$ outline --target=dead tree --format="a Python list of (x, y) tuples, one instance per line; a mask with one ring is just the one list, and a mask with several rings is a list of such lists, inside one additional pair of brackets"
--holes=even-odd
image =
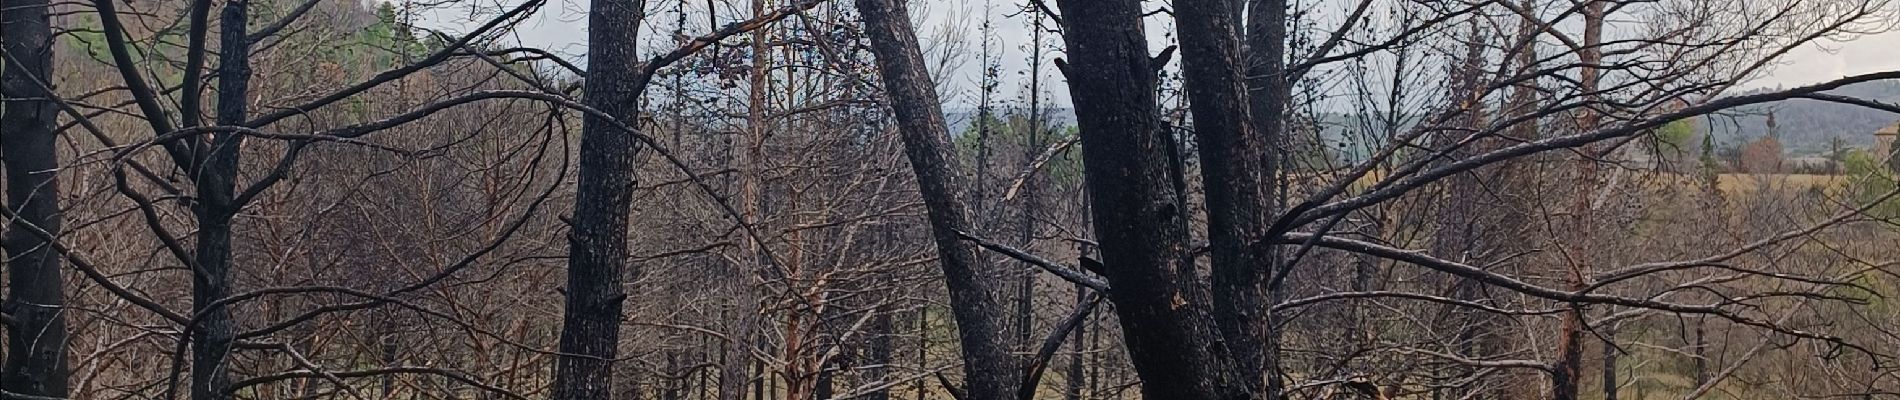
[(1273, 177), (1263, 164), (1273, 151), (1254, 124), (1246, 76), (1248, 68), (1241, 51), (1240, 24), (1228, 0), (1191, 0), (1175, 2), (1175, 21), (1180, 33), (1182, 68), (1200, 160), (1202, 184), (1206, 198), (1207, 227), (1212, 273), (1214, 319), (1231, 353), (1241, 382), (1256, 399), (1278, 398), (1267, 394), (1267, 350), (1278, 347), (1270, 340), (1266, 273), (1272, 270), (1269, 252), (1256, 251), (1254, 244), (1265, 236), (1272, 190), (1269, 185)]
[(553, 371), (553, 398), (558, 400), (611, 399), (618, 395), (612, 382), (625, 294), (628, 218), (633, 180), (633, 158), (638, 148), (632, 134), (620, 130), (620, 121), (628, 121), (636, 114), (642, 84), (634, 74), (638, 73), (637, 36), (645, 5), (643, 0), (611, 0), (593, 4), (588, 13), (588, 74), (584, 86), (584, 103), (605, 115), (589, 115), (583, 120), (578, 181), (569, 246), (565, 310), (559, 348), (562, 354)]
[(7, 339), (4, 366), (0, 373), (1, 398), (17, 395), (59, 398), (68, 396), (68, 344), (62, 258), (35, 229), (55, 237), (63, 233), (59, 183), (60, 159), (56, 146), (57, 105), (52, 85), (53, 52), (48, 0), (9, 0), (0, 5), (0, 49), (4, 58), (0, 72), (0, 124), (6, 131), (0, 150), (4, 163), (9, 227), (4, 238), (8, 294), (0, 311)]
[(876, 58), (888, 105), (893, 112), (908, 157), (919, 184), (951, 299), (951, 310), (957, 323), (964, 364), (967, 400), (998, 400), (1011, 398), (1022, 384), (1018, 360), (1011, 353), (1003, 302), (1005, 271), (994, 267), (978, 254), (974, 245), (963, 241), (960, 234), (974, 230), (958, 175), (958, 163), (952, 147), (947, 126), (904, 2), (900, 0), (857, 0), (857, 5)]
[(1140, 0), (1066, 0), (1057, 2), (1069, 60), (1057, 64), (1067, 76), (1080, 131), (1086, 181), (1093, 219), (1111, 298), (1123, 329), (1125, 346), (1142, 380), (1143, 397), (1185, 399), (1235, 399), (1246, 395), (1213, 318), (1209, 295), (1198, 279), (1188, 245), (1187, 205), (1182, 204), (1170, 166), (1172, 144), (1157, 112), (1158, 72), (1167, 61), (1166, 51), (1161, 58), (1149, 55)]

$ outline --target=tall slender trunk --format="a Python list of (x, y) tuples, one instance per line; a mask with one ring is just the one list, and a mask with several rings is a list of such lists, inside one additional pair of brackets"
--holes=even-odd
[[(1266, 181), (1260, 190), (1265, 210), (1259, 212), (1271, 219), (1278, 213), (1281, 193), (1277, 186), (1287, 151), (1286, 124), (1287, 104), (1291, 95), (1291, 80), (1287, 73), (1286, 58), (1287, 28), (1287, 0), (1234, 0), (1247, 2), (1245, 29), (1246, 88), (1250, 122), (1263, 144), (1265, 150), (1260, 152), (1260, 173)], [(1263, 313), (1255, 324), (1264, 327), (1258, 342), (1257, 353), (1241, 352), (1258, 366), (1242, 372), (1262, 386), (1256, 399), (1278, 400), (1284, 385), (1280, 375), (1279, 342), (1280, 333), (1272, 313)], [(1255, 260), (1267, 274), (1260, 278), (1268, 281), (1261, 295), (1268, 306), (1279, 301), (1285, 277), (1271, 276), (1285, 273), (1291, 268), (1282, 264), (1276, 247), (1266, 246)]]
[(6, 133), (0, 139), (0, 154), (4, 155), (7, 206), (14, 216), (3, 242), (7, 259), (7, 290), (3, 311), (14, 319), (6, 327), (6, 358), (0, 374), (0, 387), (17, 394), (52, 397), (68, 396), (68, 355), (61, 256), (51, 249), (41, 232), (57, 237), (62, 231), (57, 173), (59, 162), (55, 129), (57, 110), (50, 87), (53, 55), (48, 0), (0, 0), (0, 43), (8, 56), (0, 70), (0, 126)]
[(1143, 398), (1196, 399), (1245, 399), (1246, 385), (1239, 382), (1213, 318), (1210, 296), (1199, 281), (1189, 252), (1186, 205), (1181, 204), (1170, 169), (1170, 134), (1163, 129), (1157, 110), (1158, 71), (1165, 60), (1151, 59), (1143, 26), (1140, 0), (1060, 0), (1068, 59), (1065, 67), (1080, 129), (1087, 190), (1106, 277), (1113, 288), (1108, 294), (1122, 323), (1126, 349), (1141, 379)]
[[(565, 355), (557, 359), (553, 373), (553, 400), (611, 400), (615, 395), (613, 377), (624, 300), (629, 212), (633, 179), (633, 157), (638, 149), (633, 137), (599, 116), (587, 115), (583, 121), (576, 200), (569, 237), (569, 254), (563, 323), (558, 349)], [(631, 121), (637, 111), (640, 90), (645, 84), (636, 77), (637, 53), (637, 33), (645, 5), (643, 0), (606, 0), (595, 2), (589, 12), (587, 76), (584, 85), (584, 103), (622, 121)]]
[[(1078, 326), (1069, 339), (1070, 350), (1069, 361), (1066, 372), (1066, 388), (1063, 399), (1068, 400), (1080, 400), (1083, 395), (1085, 381), (1083, 356), (1084, 350), (1084, 343), (1088, 330), (1088, 324), (1084, 322)], [(1086, 287), (1076, 283), (1073, 288), (1075, 295), (1075, 303), (1079, 305), (1086, 301)]]
[(1265, 313), (1269, 306), (1264, 277), (1264, 254), (1253, 250), (1253, 244), (1261, 240), (1267, 225), (1269, 180), (1261, 155), (1268, 153), (1265, 141), (1252, 124), (1238, 26), (1229, 0), (1176, 0), (1175, 9), (1176, 26), (1179, 30), (1183, 73), (1202, 170), (1202, 186), (1205, 193), (1211, 261), (1215, 320), (1231, 353), (1241, 381), (1256, 398), (1265, 398), (1264, 363), (1268, 329)]
[[(752, 368), (753, 376), (758, 378), (752, 381), (752, 390), (754, 399), (767, 399), (766, 391), (766, 387), (772, 377), (765, 372), (765, 363), (754, 363)], [(764, 352), (768, 350), (765, 344), (761, 342), (756, 344), (759, 346), (758, 351)]]
[[(1040, 95), (1041, 85), (1043, 13), (1033, 11), (1029, 60), (1030, 66), (1028, 88), (1029, 92), (1027, 125), (1025, 145), (1021, 146), (1023, 167), (1027, 172), (1023, 178), (1023, 202), (1019, 218), (1022, 231), (1021, 243), (1024, 248), (1031, 248), (1038, 232), (1038, 226), (1042, 203), (1040, 174), (1033, 162), (1045, 146), (1046, 131)], [(1033, 350), (1035, 345), (1029, 331), (1033, 324), (1033, 298), (1037, 275), (1041, 271), (1025, 262), (1022, 266), (1021, 287), (1017, 295), (1017, 312), (1019, 316), (1020, 344), (1026, 353)]]
[[(881, 385), (892, 377), (890, 364), (894, 361), (893, 352), (894, 321), (891, 312), (887, 310), (877, 310), (878, 315), (873, 318), (867, 333), (870, 337), (863, 363), (869, 366), (866, 371), (865, 376), (867, 384)], [(860, 398), (864, 400), (891, 400), (889, 385), (872, 391)]]
[(890, 106), (893, 110), (912, 169), (917, 177), (944, 272), (961, 343), (968, 400), (1001, 400), (1013, 395), (1021, 383), (1020, 359), (1010, 354), (1003, 307), (1004, 273), (983, 260), (972, 245), (959, 239), (958, 231), (971, 231), (970, 218), (959, 183), (958, 168), (937, 93), (936, 94), (903, 0), (856, 0)]
[[(1565, 253), (1578, 255), (1570, 266), (1569, 276), (1572, 289), (1581, 289), (1584, 284), (1584, 276), (1590, 273), (1594, 224), (1591, 223), (1595, 216), (1591, 206), (1590, 196), (1599, 186), (1596, 161), (1590, 157), (1580, 157), (1577, 161), (1577, 175), (1573, 190), (1572, 208), (1565, 240)], [(1576, 400), (1579, 395), (1579, 382), (1582, 365), (1582, 348), (1584, 307), (1572, 304), (1565, 314), (1560, 333), (1558, 355), (1553, 373), (1553, 400)], [(1583, 9), (1583, 48), (1578, 50), (1581, 65), (1578, 84), (1586, 99), (1597, 100), (1601, 74), (1599, 67), (1602, 61), (1601, 43), (1607, 2), (1596, 0), (1588, 0)], [(1580, 108), (1576, 121), (1577, 131), (1587, 132), (1596, 128), (1601, 117), (1589, 107)], [(1586, 153), (1593, 152), (1598, 146), (1586, 146), (1581, 149)]]
[[(1032, 101), (1028, 126), (1024, 133), (1026, 137), (1023, 143), (1017, 144), (1021, 147), (1024, 167), (1028, 172), (1022, 184), (1022, 197), (1018, 216), (1019, 240), (1020, 248), (1031, 249), (1036, 237), (1039, 220), (1036, 215), (1039, 211), (1040, 201), (1038, 175), (1031, 164), (1042, 146), (1042, 128), (1037, 110), (1033, 109), (1036, 102)], [(1034, 296), (1037, 280), (1038, 268), (1023, 262), (1017, 270), (1019, 278), (1015, 302), (1015, 327), (1017, 334), (1017, 346), (1023, 353), (1033, 353), (1038, 345), (1034, 333)]]
[[(681, 384), (686, 377), (677, 378), (660, 377), (660, 400), (681, 400), (680, 391)], [(665, 351), (666, 367), (666, 373), (677, 373), (679, 370), (678, 352), (670, 351)]]
[[(230, 273), (232, 266), (232, 222), (240, 206), (233, 197), (243, 136), (232, 133), (212, 134), (208, 148), (202, 148), (194, 162), (198, 171), (193, 180), (196, 184), (197, 201), (193, 203), (199, 227), (194, 255), (197, 266), (194, 276), (193, 299), (197, 325), (188, 328), (192, 341), (191, 393), (194, 400), (230, 399), (230, 378), (225, 364), (235, 340), (235, 326), (228, 307), (206, 307), (231, 293)], [(248, 84), (251, 73), (249, 62), (249, 42), (241, 39), (247, 36), (248, 0), (233, 0), (225, 3), (221, 13), (220, 38), (241, 38), (220, 41), (219, 54), (230, 55), (219, 57), (216, 120), (220, 125), (242, 125), (247, 117)], [(195, 125), (198, 121), (187, 119), (187, 126)]]
[[(1430, 253), (1449, 259), (1469, 259), (1500, 253), (1487, 238), (1500, 233), (1492, 230), (1504, 216), (1509, 213), (1492, 210), (1480, 211), (1477, 204), (1496, 204), (1505, 200), (1498, 193), (1511, 189), (1498, 187), (1496, 180), (1502, 165), (1476, 173), (1447, 177), (1435, 216)], [(1485, 69), (1483, 31), (1473, 24), (1466, 40), (1466, 51), (1447, 67), (1446, 99), (1451, 99), (1444, 112), (1450, 126), (1474, 130), (1484, 125), (1489, 110), (1481, 107)], [(1492, 315), (1465, 307), (1447, 306), (1442, 309), (1439, 320), (1444, 330), (1454, 332), (1447, 347), (1453, 354), (1474, 359), (1484, 359), (1485, 341), (1491, 340)], [(1459, 300), (1482, 302), (1483, 289), (1480, 283), (1451, 276), (1440, 276), (1451, 297)], [(1495, 389), (1475, 385), (1447, 385), (1442, 389), (1450, 399), (1483, 395)], [(1495, 141), (1483, 141), (1463, 150), (1453, 150), (1451, 159), (1458, 159), (1498, 147)], [(1453, 374), (1440, 378), (1451, 381), (1468, 380), (1480, 370), (1468, 367), (1453, 367)], [(1445, 135), (1436, 145), (1447, 148), (1456, 145), (1457, 135)]]
[[(719, 367), (720, 381), (717, 394), (719, 400), (741, 400), (744, 396), (748, 365), (752, 360), (750, 349), (762, 321), (757, 309), (759, 299), (749, 276), (763, 267), (766, 261), (764, 244), (751, 235), (744, 235), (741, 251), (746, 252), (738, 259), (751, 261), (736, 265), (730, 278), (733, 291), (734, 317), (723, 347), (724, 359)], [(734, 143), (735, 168), (740, 182), (737, 199), (744, 223), (755, 226), (763, 218), (759, 215), (763, 199), (761, 192), (763, 145), (767, 124), (766, 118), (767, 70), (771, 55), (768, 47), (769, 29), (753, 30), (751, 41), (752, 62), (748, 71), (748, 127)], [(764, 0), (751, 0), (753, 16), (763, 15), (767, 8)]]
[(1706, 384), (1711, 378), (1708, 363), (1707, 350), (1709, 346), (1706, 336), (1706, 318), (1696, 317), (1693, 330), (1693, 338), (1690, 344), (1690, 353), (1692, 357), (1692, 374), (1697, 388)]
[[(930, 342), (928, 336), (929, 328), (928, 307), (919, 307), (913, 315), (917, 322), (917, 343), (915, 365), (927, 365), (929, 346)], [(913, 393), (916, 400), (924, 400), (926, 393), (927, 378), (920, 378), (913, 380)]]
[[(1603, 361), (1601, 371), (1603, 396), (1603, 400), (1618, 400), (1619, 381), (1617, 367), (1620, 353), (1613, 342), (1606, 340), (1602, 345), (1601, 353)], [(1604, 332), (1604, 339), (1614, 339), (1614, 326)]]

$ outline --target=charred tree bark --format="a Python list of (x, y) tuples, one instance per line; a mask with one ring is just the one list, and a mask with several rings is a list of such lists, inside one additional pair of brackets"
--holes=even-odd
[(1142, 383), (1143, 398), (1196, 399), (1240, 399), (1248, 396), (1234, 371), (1211, 314), (1209, 294), (1199, 283), (1188, 248), (1184, 205), (1180, 204), (1170, 174), (1169, 140), (1157, 113), (1157, 71), (1166, 61), (1149, 57), (1140, 0), (1058, 0), (1070, 61), (1059, 65), (1068, 76), (1081, 136), (1086, 182), (1092, 217), (1108, 279), (1113, 289), (1109, 293), (1124, 329), (1126, 347)]
[[(216, 133), (193, 155), (197, 200), (193, 204), (199, 227), (194, 254), (196, 265), (193, 292), (195, 326), (187, 327), (192, 341), (191, 397), (195, 400), (231, 399), (230, 378), (225, 363), (235, 341), (236, 330), (229, 307), (212, 304), (231, 295), (232, 245), (233, 219), (242, 205), (235, 202), (234, 193), (243, 136), (235, 133)], [(219, 53), (233, 56), (219, 58), (216, 115), (216, 120), (219, 125), (239, 126), (245, 123), (251, 71), (248, 56), (250, 42), (245, 40), (220, 40)], [(248, 0), (236, 0), (225, 3), (220, 16), (220, 37), (246, 38), (248, 18)], [(197, 121), (186, 119), (186, 126), (196, 125)]]
[(836, 371), (841, 370), (848, 367), (834, 360), (823, 364), (819, 367), (810, 399), (821, 400), (827, 400), (833, 398), (835, 390), (834, 383)]
[[(1088, 325), (1085, 321), (1078, 326), (1068, 339), (1070, 348), (1069, 360), (1065, 376), (1066, 388), (1063, 396), (1063, 400), (1077, 400), (1082, 399), (1085, 381), (1083, 360), (1084, 346), (1083, 342), (1088, 331)], [(1087, 299), (1086, 287), (1076, 283), (1073, 288), (1075, 295), (1075, 301), (1078, 305)]]
[[(629, 212), (633, 178), (633, 157), (638, 149), (632, 134), (620, 131), (613, 121), (590, 114), (583, 121), (576, 200), (571, 231), (563, 323), (559, 344), (560, 356), (553, 371), (553, 400), (610, 400), (615, 396), (613, 376), (623, 306)], [(636, 115), (641, 79), (637, 79), (637, 33), (644, 7), (642, 0), (607, 0), (594, 3), (589, 13), (587, 76), (584, 85), (584, 103), (624, 122)]]
[[(878, 310), (879, 315), (874, 317), (867, 333), (869, 337), (869, 343), (866, 349), (865, 364), (870, 366), (865, 373), (866, 381), (873, 384), (885, 382), (892, 378), (890, 366), (894, 360), (893, 351), (894, 321), (890, 311), (884, 310)], [(891, 400), (889, 385), (872, 391), (860, 398), (866, 400)]]
[(53, 55), (48, 0), (7, 0), (0, 3), (0, 41), (7, 57), (0, 73), (1, 128), (7, 133), (0, 137), (0, 154), (4, 155), (7, 205), (15, 217), (4, 238), (9, 296), (4, 300), (4, 312), (12, 317), (12, 323), (6, 325), (6, 358), (0, 376), (0, 387), (10, 392), (32, 396), (67, 397), (69, 372), (63, 284), (61, 279), (62, 259), (34, 228), (56, 237), (62, 232), (57, 173), (60, 164), (56, 144), (56, 107), (50, 87)]
[(1582, 347), (1581, 349), (1582, 333), (1580, 310), (1571, 309), (1564, 314), (1558, 346), (1559, 356), (1552, 369), (1552, 400), (1574, 400), (1578, 398)]
[(1183, 74), (1202, 168), (1202, 185), (1205, 192), (1212, 272), (1214, 317), (1220, 332), (1232, 355), (1240, 380), (1256, 398), (1264, 398), (1264, 363), (1267, 357), (1261, 345), (1267, 342), (1266, 310), (1270, 307), (1264, 275), (1266, 257), (1251, 245), (1263, 239), (1268, 217), (1270, 176), (1266, 172), (1261, 155), (1268, 154), (1266, 142), (1252, 124), (1238, 26), (1229, 0), (1179, 0), (1175, 2), (1175, 16), (1180, 35)]
[[(1601, 353), (1603, 362), (1601, 372), (1603, 396), (1603, 400), (1618, 400), (1619, 380), (1617, 370), (1617, 365), (1620, 353), (1617, 347), (1613, 342), (1606, 340), (1602, 345)], [(1606, 339), (1614, 338), (1614, 328), (1610, 328), (1605, 334)]]
[[(1281, 193), (1276, 186), (1282, 171), (1287, 146), (1285, 117), (1290, 96), (1291, 80), (1287, 73), (1286, 56), (1287, 30), (1286, 0), (1233, 0), (1247, 2), (1245, 34), (1247, 102), (1250, 120), (1265, 148), (1259, 154), (1260, 172), (1265, 182), (1260, 189), (1265, 209), (1258, 212), (1270, 219), (1278, 213)], [(1282, 383), (1278, 354), (1280, 333), (1271, 313), (1264, 313), (1255, 321), (1234, 321), (1232, 325), (1252, 323), (1245, 328), (1262, 330), (1257, 342), (1248, 342), (1248, 348), (1235, 351), (1243, 368), (1241, 372), (1248, 382), (1262, 385), (1254, 398), (1273, 400), (1281, 398)], [(1289, 268), (1280, 261), (1276, 247), (1266, 245), (1254, 260), (1261, 270), (1271, 272), (1256, 278), (1267, 280), (1259, 295), (1267, 305), (1278, 301), (1285, 277), (1272, 274), (1285, 274)], [(1252, 289), (1237, 287), (1218, 291), (1236, 291), (1238, 296), (1256, 296), (1242, 291)], [(1233, 279), (1250, 278), (1243, 272), (1234, 272), (1239, 276)]]
[(970, 217), (958, 181), (957, 166), (943, 114), (903, 0), (856, 0), (879, 68), (879, 74), (904, 142), (905, 152), (917, 177), (944, 272), (964, 358), (966, 400), (1001, 400), (1013, 395), (1021, 381), (1018, 359), (1009, 353), (1006, 316), (1002, 314), (1005, 275), (982, 259), (973, 246), (961, 240), (957, 232), (971, 230)]

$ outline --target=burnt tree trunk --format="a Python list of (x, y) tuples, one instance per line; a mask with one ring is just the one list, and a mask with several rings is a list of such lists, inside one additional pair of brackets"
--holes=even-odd
[(1176, 0), (1175, 5), (1176, 26), (1179, 30), (1183, 73), (1201, 165), (1208, 223), (1215, 321), (1231, 353), (1239, 379), (1256, 398), (1263, 398), (1265, 352), (1261, 345), (1267, 342), (1266, 310), (1270, 307), (1264, 278), (1266, 255), (1253, 250), (1252, 244), (1261, 240), (1266, 229), (1270, 200), (1267, 196), (1271, 176), (1267, 175), (1261, 155), (1268, 154), (1265, 141), (1252, 124), (1237, 20), (1229, 0)]
[(1, 126), (7, 132), (0, 139), (0, 153), (4, 154), (7, 208), (15, 215), (4, 239), (9, 294), (2, 310), (14, 320), (7, 325), (4, 370), (0, 374), (0, 389), (29, 396), (66, 397), (68, 392), (67, 332), (65, 326), (61, 255), (52, 250), (42, 233), (57, 237), (62, 229), (57, 173), (59, 165), (54, 128), (57, 108), (50, 89), (52, 64), (51, 31), (47, 0), (9, 0), (0, 2), (0, 39), (8, 57), (0, 72)]
[(1109, 294), (1120, 320), (1131, 360), (1142, 381), (1143, 398), (1161, 399), (1236, 399), (1248, 397), (1243, 384), (1239, 382), (1212, 316), (1209, 294), (1199, 282), (1189, 250), (1185, 205), (1180, 204), (1170, 173), (1170, 142), (1157, 113), (1157, 72), (1165, 61), (1149, 57), (1140, 0), (1058, 0), (1069, 61), (1061, 67), (1068, 76), (1081, 136), (1087, 190), (1093, 223), (1111, 290)]
[[(215, 133), (193, 156), (197, 201), (193, 203), (199, 229), (194, 252), (197, 270), (194, 276), (193, 297), (195, 326), (188, 328), (192, 342), (191, 397), (195, 400), (231, 399), (230, 378), (225, 362), (233, 348), (236, 327), (228, 307), (212, 304), (231, 295), (232, 245), (233, 219), (241, 206), (233, 199), (243, 136), (235, 133)], [(245, 40), (220, 40), (219, 54), (241, 56), (219, 57), (216, 114), (217, 124), (231, 126), (243, 125), (247, 116), (248, 85), (251, 74), (248, 56), (250, 43)], [(243, 38), (247, 35), (248, 0), (227, 1), (221, 10), (220, 37)], [(186, 119), (187, 127), (198, 121)]]
[[(1275, 185), (1282, 173), (1287, 143), (1285, 118), (1292, 77), (1287, 74), (1286, 55), (1287, 31), (1286, 0), (1235, 0), (1247, 2), (1245, 34), (1247, 100), (1252, 124), (1264, 145), (1264, 151), (1259, 152), (1261, 173), (1266, 183), (1262, 187), (1264, 213), (1271, 219), (1278, 213), (1281, 193)], [(1282, 384), (1278, 357), (1280, 332), (1271, 313), (1264, 313), (1254, 322), (1262, 332), (1258, 342), (1248, 343), (1259, 348), (1237, 350), (1237, 356), (1244, 356), (1241, 363), (1258, 363), (1241, 371), (1250, 382), (1264, 385), (1254, 398), (1274, 400), (1281, 398)], [(1285, 274), (1291, 268), (1281, 263), (1276, 247), (1265, 245), (1255, 261), (1270, 274), (1260, 278), (1268, 281), (1261, 295), (1269, 305), (1279, 301), (1285, 277), (1271, 274)]]
[(1009, 353), (1010, 346), (1002, 303), (1005, 275), (983, 260), (972, 245), (960, 240), (959, 231), (970, 232), (970, 218), (955, 170), (959, 171), (943, 114), (903, 0), (857, 0), (886, 94), (900, 131), (906, 154), (917, 177), (946, 280), (964, 359), (966, 400), (1001, 400), (1013, 396), (1021, 382), (1020, 360)]
[[(559, 343), (560, 356), (553, 371), (553, 400), (609, 400), (614, 397), (612, 360), (616, 358), (625, 293), (622, 287), (626, 270), (628, 223), (633, 177), (633, 157), (638, 150), (632, 134), (620, 130), (613, 121), (590, 114), (583, 121), (576, 200), (569, 239), (569, 253), (563, 322)], [(642, 81), (636, 77), (637, 53), (636, 36), (644, 8), (642, 0), (608, 0), (593, 3), (588, 19), (588, 75), (584, 83), (584, 104), (625, 122), (635, 115)]]
[[(1068, 339), (1070, 348), (1069, 361), (1065, 375), (1066, 387), (1063, 396), (1063, 400), (1080, 400), (1083, 395), (1085, 378), (1083, 360), (1084, 346), (1083, 342), (1088, 330), (1088, 324), (1085, 322), (1077, 326)], [(1078, 306), (1087, 299), (1086, 288), (1079, 284), (1073, 286), (1075, 294), (1075, 302)]]
[[(869, 366), (865, 373), (865, 381), (870, 384), (881, 385), (893, 377), (891, 365), (894, 360), (893, 353), (893, 337), (895, 333), (893, 317), (889, 310), (875, 310), (879, 314), (873, 318), (867, 334), (869, 343), (866, 347), (864, 363)], [(863, 395), (860, 399), (869, 400), (890, 400), (890, 385), (879, 388)]]
[(1609, 327), (1604, 334), (1605, 340), (1602, 344), (1602, 367), (1601, 371), (1603, 396), (1603, 400), (1617, 400), (1619, 396), (1619, 382), (1617, 367), (1620, 352), (1613, 340), (1615, 327)]

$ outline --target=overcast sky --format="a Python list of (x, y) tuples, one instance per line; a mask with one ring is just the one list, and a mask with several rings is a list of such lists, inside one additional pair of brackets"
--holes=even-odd
[[(1900, 47), (1900, 32), (1860, 36), (1845, 42), (1826, 42), (1801, 48), (1788, 55), (1772, 74), (1746, 86), (1753, 87), (1797, 86), (1855, 74), (1900, 69), (1900, 54), (1892, 50)], [(550, 0), (550, 4), (521, 26), (514, 36), (521, 44), (542, 47), (580, 60), (584, 53), (586, 0)], [(919, 28), (927, 41), (946, 31), (970, 41), (967, 45), (971, 59), (975, 57), (977, 24), (981, 18), (983, 0), (913, 0), (913, 9), (924, 15)], [(999, 96), (1005, 100), (1024, 98), (1019, 82), (1029, 68), (1023, 43), (1028, 42), (1029, 32), (1022, 21), (1000, 16), (1013, 11), (1018, 0), (992, 0), (998, 37), (1006, 38), (1007, 43), (1000, 47), (1003, 84)], [(494, 15), (493, 11), (523, 0), (477, 0), (486, 4), (484, 12), (471, 13), (469, 8), (422, 11), (418, 16), (421, 25), (452, 32), (463, 32), (481, 22), (472, 20), (469, 15)], [(976, 60), (969, 60), (952, 73), (945, 101), (953, 106), (973, 104), (973, 93), (980, 69)], [(1058, 105), (1067, 104), (1066, 93), (1059, 85), (1045, 85), (1046, 100)], [(1156, 49), (1166, 45), (1160, 35), (1152, 35)], [(722, 10), (722, 15), (743, 15), (743, 10)], [(1045, 76), (1054, 76), (1053, 68), (1045, 64)], [(663, 37), (651, 32), (645, 38)]]

